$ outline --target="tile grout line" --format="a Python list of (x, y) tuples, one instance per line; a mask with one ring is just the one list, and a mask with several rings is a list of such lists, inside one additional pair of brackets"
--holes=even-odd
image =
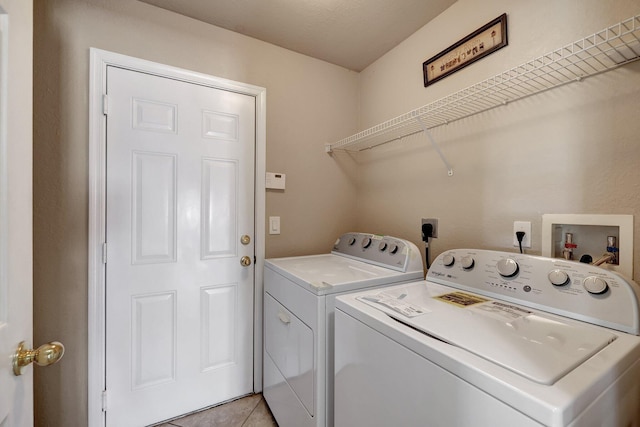
[(251, 416), (255, 411), (258, 406), (263, 399), (262, 395), (260, 399), (259, 398), (256, 404), (252, 410), (248, 415), (247, 417), (241, 425), (241, 427), (244, 427)]

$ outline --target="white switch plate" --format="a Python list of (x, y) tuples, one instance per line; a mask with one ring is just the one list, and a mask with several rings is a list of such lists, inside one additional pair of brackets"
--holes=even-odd
[(519, 247), (519, 243), (516, 236), (516, 231), (524, 231), (525, 235), (522, 242), (522, 248), (531, 248), (531, 222), (527, 221), (514, 221), (513, 232), (513, 246)]
[(278, 216), (270, 216), (269, 219), (269, 234), (272, 235), (279, 235), (280, 233), (280, 217)]
[(276, 189), (285, 190), (285, 183), (286, 175), (282, 173), (274, 173), (266, 172), (266, 178), (265, 187), (268, 189)]

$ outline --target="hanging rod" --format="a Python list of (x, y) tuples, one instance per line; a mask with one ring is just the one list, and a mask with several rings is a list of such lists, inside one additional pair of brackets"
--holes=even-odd
[[(331, 144), (325, 144), (326, 153), (331, 153), (335, 150), (358, 151), (371, 148), (471, 116), (544, 91), (592, 76), (640, 59), (640, 15), (637, 15), (589, 36), (496, 75), (438, 100)], [(451, 168), (438, 149), (441, 157), (450, 172)], [(432, 141), (434, 148), (438, 146)]]

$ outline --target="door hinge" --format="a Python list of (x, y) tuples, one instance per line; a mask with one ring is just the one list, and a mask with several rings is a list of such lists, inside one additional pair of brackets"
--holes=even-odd
[(102, 263), (105, 264), (107, 263), (107, 244), (105, 241), (102, 246)]
[(103, 115), (108, 115), (109, 113), (109, 99), (107, 94), (103, 94), (102, 104), (103, 111)]
[(101, 398), (102, 400), (102, 411), (105, 412), (107, 411), (107, 391), (103, 389)]

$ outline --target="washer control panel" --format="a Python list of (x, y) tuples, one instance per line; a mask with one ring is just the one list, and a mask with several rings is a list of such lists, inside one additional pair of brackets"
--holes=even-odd
[(551, 258), (515, 253), (481, 250), (460, 249), (448, 251), (439, 255), (432, 264), (426, 280), (488, 296), (511, 301), (519, 304), (635, 334), (640, 336), (640, 287), (634, 282), (606, 269), (588, 264)]
[(403, 272), (423, 270), (423, 265), (420, 252), (416, 245), (406, 240), (389, 236), (385, 236), (365, 233), (352, 232), (343, 234), (335, 241), (332, 252), (334, 254), (348, 257), (372, 264)]

